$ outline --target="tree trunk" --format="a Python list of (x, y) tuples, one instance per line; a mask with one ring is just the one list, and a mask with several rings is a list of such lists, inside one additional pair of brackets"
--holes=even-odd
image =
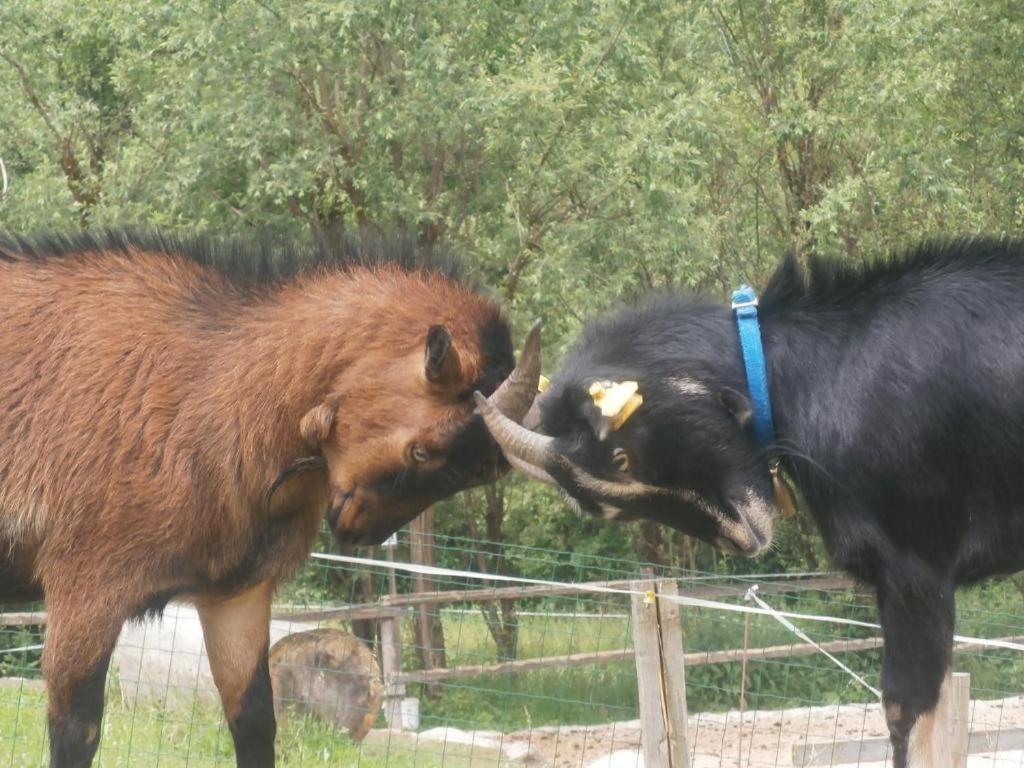
[(634, 531), (634, 549), (642, 561), (659, 564), (665, 564), (664, 551), (665, 542), (662, 528), (657, 524), (650, 521), (641, 521)]
[[(471, 536), (480, 542), (477, 551), (478, 568), (482, 573), (501, 572), (500, 568), (502, 551), (502, 526), (504, 518), (504, 498), (499, 484), (484, 486), (486, 504), (485, 509), (485, 521), (487, 533), (487, 541), (481, 540), (473, 514), (468, 515), (469, 527)], [(517, 659), (518, 637), (518, 624), (515, 600), (506, 599), (481, 604), (480, 608), (485, 622), (496, 645), (498, 659), (503, 661)], [(495, 558), (495, 568), (491, 568), (488, 562), (488, 554)]]
[[(431, 604), (424, 604), (415, 608), (415, 625), (416, 651), (422, 669), (445, 668), (446, 662), (444, 631), (438, 606)], [(433, 536), (434, 530), (434, 509), (430, 508), (409, 523), (411, 563), (434, 566), (436, 561)], [(413, 593), (425, 593), (433, 590), (427, 579), (423, 574), (413, 574)], [(428, 684), (425, 689), (428, 695), (435, 696), (439, 694), (438, 684)]]
[[(351, 621), (351, 629), (353, 634), (373, 650), (379, 637), (380, 629), (380, 622), (376, 619), (356, 619)], [(358, 601), (364, 604), (375, 603), (379, 598), (374, 589), (372, 574), (364, 571), (356, 576), (352, 591), (358, 597)], [(339, 570), (339, 575), (345, 572)]]

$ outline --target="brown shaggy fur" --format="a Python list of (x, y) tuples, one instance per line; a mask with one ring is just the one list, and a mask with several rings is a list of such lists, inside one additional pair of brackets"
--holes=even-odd
[[(43, 257), (26, 255), (8, 242), (0, 250), (0, 474), (0, 603), (27, 588), (42, 588), (51, 614), (43, 660), (50, 691), (51, 726), (73, 709), (76, 685), (106, 661), (122, 622), (178, 596), (199, 603), (205, 626), (246, 624), (235, 615), (243, 605), (261, 627), (248, 652), (232, 647), (214, 672), (231, 719), (253, 674), (253, 655), (265, 654), (267, 606), (274, 587), (304, 561), (329, 505), (339, 540), (355, 542), (381, 538), (401, 526), (438, 497), (426, 484), (404, 486), (408, 473), (444, 472), (449, 445), (474, 417), (471, 392), (483, 383), (490, 391), (513, 366), (507, 328), (495, 304), (443, 273), (391, 262), (326, 264), (265, 284), (251, 284), (185, 255), (157, 252), (130, 244)], [(430, 325), (444, 325), (453, 339), (443, 376), (431, 382), (424, 374), (424, 341)], [(495, 465), (481, 444), (480, 462), (444, 486), (444, 495), (494, 474)], [(280, 483), (268, 503), (268, 491), (282, 471), (308, 456), (323, 457), (330, 469), (298, 473)], [(217, 624), (217, 606), (223, 604), (227, 618)], [(225, 671), (235, 658), (245, 669)]]

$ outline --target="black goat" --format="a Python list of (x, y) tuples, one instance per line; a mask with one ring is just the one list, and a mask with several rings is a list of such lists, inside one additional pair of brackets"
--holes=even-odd
[(591, 324), (526, 422), (535, 432), (511, 423), (478, 397), (489, 426), (513, 465), (534, 477), (555, 483), (583, 510), (621, 520), (653, 519), (732, 551), (754, 556), (769, 543), (779, 486), (771, 471), (777, 461), (799, 487), (822, 533), (835, 565), (875, 588), (886, 643), (881, 683), (897, 768), (949, 765), (942, 727), (933, 727), (951, 660), (955, 586), (1024, 568), (1024, 242), (972, 240), (923, 245), (907, 256), (859, 270), (815, 259), (806, 275), (792, 259), (783, 263), (767, 285), (759, 310), (775, 427), (775, 439), (765, 447), (756, 441), (735, 316), (729, 307), (660, 296)]

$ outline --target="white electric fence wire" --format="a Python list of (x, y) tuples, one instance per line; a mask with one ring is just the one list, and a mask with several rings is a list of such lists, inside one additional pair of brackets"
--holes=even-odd
[(36, 645), (29, 645), (20, 647), (5, 649), (0, 649), (0, 653), (14, 653), (32, 651), (40, 650), (44, 647), (41, 643)]
[[(565, 618), (572, 619), (610, 619), (621, 620), (630, 618), (630, 614), (620, 613), (563, 612), (531, 611), (517, 611), (515, 616), (520, 617)], [(440, 612), (445, 613), (473, 615), (480, 614), (478, 609), (440, 608)]]
[[(423, 575), (484, 581), (563, 588), (568, 587), (580, 592), (585, 592), (626, 596), (636, 595), (651, 597), (642, 591), (584, 583), (562, 582), (460, 570), (424, 565), (376, 560), (367, 558), (320, 553), (312, 553), (311, 557), (322, 560), (379, 568), (387, 568)], [(683, 596), (669, 595), (658, 595), (659, 599), (685, 606), (743, 614), (760, 615), (881, 630), (880, 624), (852, 619), (824, 615), (806, 614), (771, 610)], [(954, 635), (954, 642), (1024, 652), (1024, 644), (1009, 641)]]
[(758, 585), (752, 585), (747, 592), (743, 600), (754, 602), (777, 621), (806, 643), (810, 644), (858, 682), (870, 691), (881, 701), (882, 695), (880, 691), (869, 684), (866, 680), (837, 658), (822, 647), (801, 630), (776, 611), (757, 595)]
[[(562, 588), (571, 587), (574, 591), (625, 596), (639, 595), (649, 599), (651, 595), (640, 591), (585, 583), (562, 582), (444, 568), (440, 567), (323, 553), (312, 553), (311, 558), (333, 562), (395, 570), (422, 575), (504, 583)], [(659, 599), (676, 603), (683, 606), (750, 615), (766, 615), (776, 619), (790, 619), (859, 627), (880, 630), (881, 626), (875, 623), (824, 615), (804, 614), (773, 610), (754, 595), (755, 601), (759, 603), (757, 608), (690, 597), (673, 595), (658, 595)], [(986, 647), (1024, 652), (1024, 644), (1009, 641), (954, 635), (953, 641)], [(786, 622), (787, 626), (800, 637), (829, 655), (794, 626)], [(43, 646), (33, 646), (22, 649), (0, 649), (0, 653), (11, 653), (23, 650), (37, 650)]]

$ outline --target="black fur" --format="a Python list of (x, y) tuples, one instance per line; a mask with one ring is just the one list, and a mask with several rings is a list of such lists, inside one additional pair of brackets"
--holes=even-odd
[(49, 725), (51, 768), (88, 768), (98, 747), (103, 709), (104, 686), (110, 659), (109, 650), (100, 662), (72, 691), (70, 711), (57, 716), (50, 715)]
[[(662, 293), (589, 325), (540, 402), (543, 432), (559, 437), (561, 448), (574, 462), (609, 480), (617, 477), (612, 460), (614, 448), (624, 448), (632, 458), (630, 476), (650, 485), (680, 487), (698, 492), (702, 498), (730, 512), (735, 498), (748, 486), (755, 486), (765, 497), (771, 491), (767, 470), (751, 480), (749, 470), (760, 466), (762, 456), (749, 432), (738, 430), (734, 415), (717, 395), (722, 388), (746, 392), (745, 377), (734, 329), (729, 326), (729, 309), (717, 304), (699, 303)], [(624, 425), (603, 441), (595, 438), (589, 386), (594, 380), (637, 381), (645, 403)], [(698, 507), (665, 498), (647, 497), (625, 505), (619, 519), (651, 519), (711, 542), (718, 531)], [(548, 471), (560, 479), (565, 490), (588, 512), (600, 514), (599, 501), (569, 480), (563, 468), (549, 465)], [(679, 397), (671, 382), (681, 376), (700, 381), (708, 385), (710, 397)], [(701, 438), (706, 435), (716, 436), (710, 443)]]
[(267, 650), (265, 648), (261, 660), (243, 697), (239, 712), (228, 721), (235, 747), (237, 764), (249, 768), (274, 768), (274, 743), (276, 732), (276, 725)]
[(436, 381), (440, 379), (443, 373), (444, 362), (452, 347), (452, 339), (450, 331), (444, 325), (432, 325), (428, 330), (426, 344), (424, 366), (425, 375), (428, 381)]
[[(779, 457), (806, 499), (835, 564), (877, 590), (886, 646), (882, 681), (898, 767), (907, 761), (907, 738), (917, 717), (933, 709), (951, 656), (955, 586), (1024, 567), (1024, 242), (1008, 240), (977, 239), (925, 244), (903, 256), (862, 269), (814, 259), (805, 273), (792, 258), (779, 267), (761, 298), (760, 314), (776, 428), (775, 444), (762, 450), (749, 430), (722, 416), (718, 394), (726, 387), (747, 392), (734, 315), (724, 303), (697, 302), (669, 296), (655, 297), (591, 325), (570, 355), (543, 403), (542, 431), (558, 436), (565, 451), (593, 473), (614, 480), (609, 454), (619, 444), (633, 455), (633, 476), (653, 484), (697, 490), (715, 506), (741, 486), (768, 497), (768, 461)], [(604, 443), (595, 439), (585, 417), (588, 381), (637, 379), (646, 400), (636, 414)], [(641, 506), (623, 516), (652, 518), (713, 541), (717, 525), (698, 509), (663, 505), (650, 511)], [(682, 394), (665, 383), (675, 376), (701, 383), (709, 396)], [(576, 500), (598, 512), (585, 497)]]
[(43, 600), (43, 591), (41, 585), (27, 574), (24, 569), (18, 568), (16, 564), (8, 559), (4, 553), (0, 551), (0, 607), (4, 604), (16, 604)]
[(147, 597), (137, 609), (132, 618), (137, 621), (156, 620), (162, 617), (167, 605), (174, 599), (190, 590), (186, 586), (159, 591)]

